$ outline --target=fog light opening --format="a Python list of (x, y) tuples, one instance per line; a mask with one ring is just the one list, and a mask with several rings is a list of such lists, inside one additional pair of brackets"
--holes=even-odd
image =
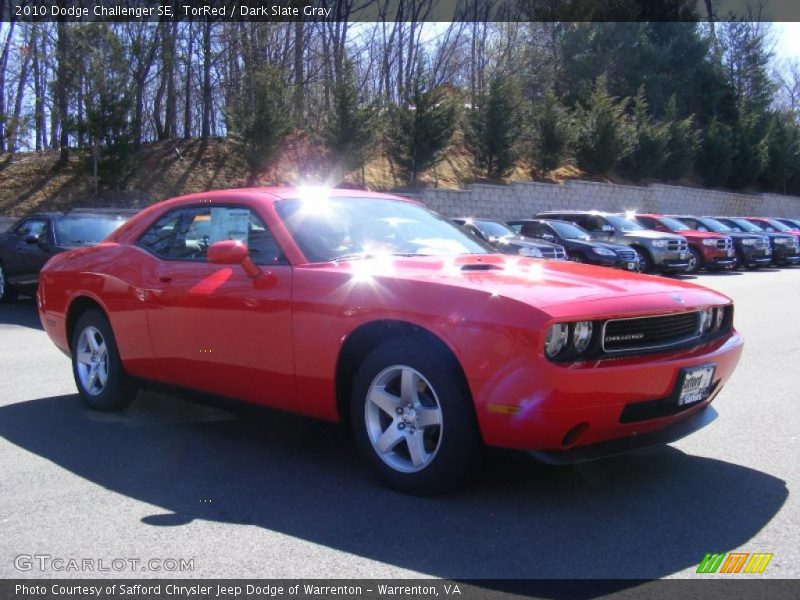
[(562, 446), (566, 448), (575, 445), (584, 435), (589, 430), (589, 425), (586, 421), (577, 425), (568, 431), (562, 440)]

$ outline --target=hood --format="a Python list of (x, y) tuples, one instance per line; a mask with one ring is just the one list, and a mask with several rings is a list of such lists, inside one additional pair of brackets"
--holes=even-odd
[(650, 230), (635, 230), (633, 231), (622, 231), (621, 233), (626, 237), (630, 237), (642, 239), (669, 239), (682, 240), (685, 238), (681, 235)]
[(579, 246), (584, 248), (597, 247), (608, 249), (614, 251), (631, 251), (628, 245), (599, 241), (589, 240), (570, 239), (565, 241), (565, 245)]
[(730, 232), (723, 232), (719, 234), (725, 236), (740, 240), (748, 238), (756, 238), (769, 239), (765, 232), (763, 233), (759, 233), (737, 232), (732, 231)]
[[(459, 287), (505, 297), (544, 310), (555, 317), (573, 309), (580, 314), (590, 313), (588, 302), (610, 300), (610, 303), (602, 303), (602, 313), (608, 313), (609, 306), (623, 313), (660, 309), (673, 311), (677, 308), (688, 308), (705, 303), (723, 303), (728, 301), (727, 296), (687, 282), (564, 261), (552, 261), (497, 254), (483, 255), (464, 255), (450, 258), (436, 257), (386, 257), (322, 265), (318, 268), (349, 271), (360, 280), (368, 279), (380, 283), (383, 278), (386, 289), (400, 280), (420, 282)], [(646, 302), (636, 298), (649, 297)]]
[(724, 233), (704, 232), (690, 229), (683, 231), (677, 234), (689, 239), (723, 239), (730, 236)]
[(557, 249), (563, 247), (559, 244), (550, 242), (543, 240), (518, 237), (511, 237), (507, 238), (495, 239), (491, 241), (492, 245), (498, 248), (511, 247), (522, 248), (520, 247), (537, 248), (555, 248)]

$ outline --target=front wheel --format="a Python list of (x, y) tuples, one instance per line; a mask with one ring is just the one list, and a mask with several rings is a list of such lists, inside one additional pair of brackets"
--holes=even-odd
[(703, 265), (703, 261), (701, 256), (699, 252), (694, 248), (690, 246), (689, 251), (688, 267), (685, 272), (686, 273), (693, 274), (698, 272)]
[(649, 273), (652, 269), (652, 262), (649, 253), (645, 250), (638, 247), (633, 247), (634, 250), (639, 258), (639, 272), (644, 273)]
[(95, 410), (106, 411), (120, 410), (128, 406), (136, 395), (137, 387), (124, 371), (109, 322), (102, 312), (93, 309), (86, 312), (79, 318), (74, 331), (71, 343), (73, 374), (80, 395), (86, 405)]
[(430, 341), (423, 339), (386, 342), (368, 355), (357, 372), (351, 402), (351, 425), (358, 451), (385, 484), (400, 491), (423, 495), (439, 493), (458, 485), (476, 466), (480, 454), (481, 442), (469, 389), (457, 364), (443, 352), (430, 349)]

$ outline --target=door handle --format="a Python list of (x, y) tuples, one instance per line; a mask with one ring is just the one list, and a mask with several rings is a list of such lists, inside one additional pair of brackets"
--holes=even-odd
[(164, 275), (159, 277), (159, 281), (162, 283), (169, 283), (172, 281), (172, 277), (167, 275)]

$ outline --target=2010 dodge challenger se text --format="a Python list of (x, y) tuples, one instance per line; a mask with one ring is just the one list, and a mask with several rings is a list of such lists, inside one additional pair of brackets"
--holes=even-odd
[(59, 348), (71, 356), (79, 393), (91, 409), (124, 409), (143, 382), (153, 381), (349, 423), (358, 449), (384, 482), (403, 491), (434, 494), (455, 485), (474, 468), (484, 445), (526, 450), (549, 462), (574, 462), (677, 439), (709, 423), (717, 413), (709, 405), (735, 369), (744, 342), (733, 326), (733, 305), (728, 298), (698, 285), (579, 264), (503, 255), (415, 201), (367, 192), (305, 188), (264, 188), (205, 193), (162, 202), (138, 214), (96, 247), (82, 248), (53, 257), (41, 273), (38, 301), (43, 326)]

